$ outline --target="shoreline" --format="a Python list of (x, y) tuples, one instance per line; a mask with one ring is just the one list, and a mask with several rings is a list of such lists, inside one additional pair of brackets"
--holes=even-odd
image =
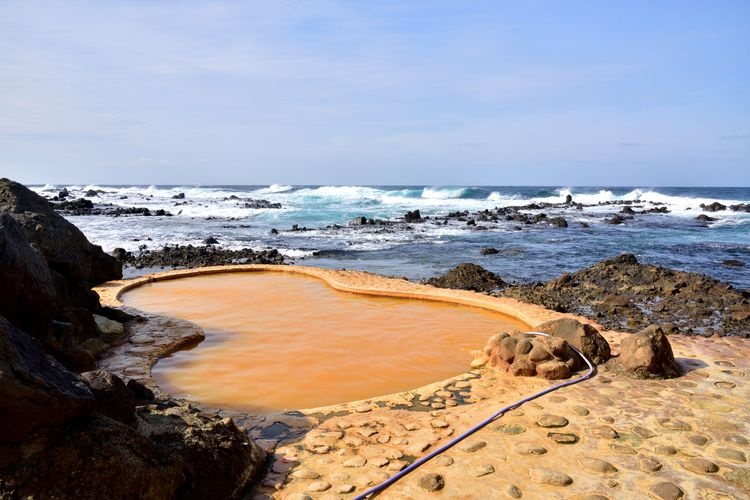
[[(512, 412), (507, 420), (525, 430), (516, 434), (496, 430), (506, 424), (505, 417), (472, 441), (477, 450), (458, 448), (448, 454), (455, 463), (433, 461), (385, 492), (389, 495), (422, 496), (429, 494), (419, 482), (426, 473), (441, 474), (445, 482), (443, 493), (465, 494), (465, 483), (479, 483), (470, 495), (514, 490), (548, 494), (601, 491), (605, 495), (621, 495), (628, 491), (674, 491), (673, 486), (684, 492), (750, 492), (746, 459), (728, 437), (748, 435), (743, 422), (750, 421), (750, 413), (741, 402), (750, 399), (745, 375), (750, 368), (750, 341), (735, 337), (714, 338), (669, 336), (684, 375), (676, 379), (649, 381), (629, 379), (614, 369), (614, 360), (602, 365), (595, 380)], [(274, 454), (270, 466), (253, 498), (321, 498), (334, 492), (344, 498), (365, 490), (407, 464), (410, 456), (418, 456), (434, 448), (496, 406), (513, 395), (529, 393), (548, 384), (544, 380), (511, 377), (488, 368), (471, 371), (412, 391), (333, 406), (259, 416), (193, 404), (232, 419), (264, 448)], [(551, 319), (576, 315), (558, 313), (535, 305), (464, 291), (440, 289), (360, 272), (270, 265), (221, 267), (172, 271), (125, 282), (111, 282), (98, 289), (103, 305), (122, 306), (117, 297), (131, 287), (155, 281), (209, 273), (266, 271), (301, 272), (323, 279), (329, 286), (350, 292), (446, 301), (491, 308), (521, 319), (532, 326)], [(450, 408), (428, 408), (422, 411), (409, 410), (408, 404), (433, 401), (454, 390), (470, 394), (470, 403)], [(515, 446), (513, 461), (501, 460), (516, 436), (532, 436), (544, 454), (520, 454)], [(537, 424), (544, 411), (554, 411), (567, 422), (561, 432)], [(178, 325), (176, 342), (196, 341), (195, 331), (183, 324)], [(623, 333), (605, 330), (601, 332), (617, 354)], [(168, 351), (159, 339), (152, 347), (138, 346), (129, 354), (144, 357), (153, 347)], [(577, 440), (572, 446), (555, 441), (548, 434), (574, 434)], [(145, 332), (138, 330), (155, 319), (128, 324), (130, 339)], [(660, 456), (655, 448), (668, 446), (679, 437), (674, 453)], [(154, 324), (157, 331), (169, 331), (171, 319), (160, 318)], [(103, 366), (114, 371), (131, 364), (104, 361)], [(705, 440), (680, 434), (694, 431), (709, 435)], [(524, 465), (524, 484), (517, 484), (519, 465)], [(572, 406), (585, 406), (588, 415), (577, 415)], [(645, 465), (657, 463), (659, 469), (644, 473)], [(572, 471), (569, 466), (571, 453), (579, 463)], [(703, 429), (702, 421), (713, 421), (713, 429)], [(656, 402), (681, 401), (673, 407)], [(556, 408), (565, 402), (569, 402), (567, 412)], [(139, 378), (135, 372), (123, 373), (129, 378)], [(715, 472), (694, 472), (702, 466)], [(658, 443), (643, 449), (643, 442)], [(599, 328), (593, 321), (577, 318)], [(556, 463), (554, 456), (567, 459)], [(114, 349), (128, 350), (127, 344)]]

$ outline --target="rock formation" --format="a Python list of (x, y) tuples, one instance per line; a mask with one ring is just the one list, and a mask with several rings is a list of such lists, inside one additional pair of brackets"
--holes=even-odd
[(17, 183), (0, 179), (0, 390), (0, 498), (239, 498), (246, 493), (254, 477), (264, 465), (265, 453), (228, 419), (202, 413), (185, 404), (169, 400), (155, 400), (149, 389), (132, 380), (127, 383), (103, 369), (77, 375), (74, 370), (93, 369), (93, 345), (102, 350), (108, 340), (121, 338), (122, 326), (99, 315), (97, 324), (91, 310), (122, 320), (128, 316), (115, 311), (100, 309), (98, 297), (89, 289), (92, 284), (120, 277), (120, 264), (88, 241), (77, 229), (51, 210), (49, 203)]
[(573, 346), (580, 350), (590, 360), (597, 365), (605, 362), (609, 359), (611, 354), (609, 344), (599, 332), (596, 328), (588, 324), (583, 324), (574, 319), (568, 318), (564, 318), (544, 323), (535, 327), (535, 331), (548, 334), (563, 339)]
[(680, 376), (680, 370), (675, 360), (671, 346), (666, 335), (659, 326), (651, 326), (636, 334), (625, 338), (621, 341), (619, 363), (626, 374), (639, 379), (672, 378)]
[(480, 292), (489, 292), (497, 289), (506, 287), (507, 285), (500, 277), (476, 264), (470, 263), (462, 263), (441, 276), (428, 279), (426, 283), (436, 287), (443, 288), (470, 290)]
[(560, 338), (541, 336), (517, 332), (496, 334), (489, 339), (483, 351), (483, 356), (471, 364), (475, 367), (483, 365), (510, 373), (515, 376), (536, 376), (551, 380), (569, 378), (579, 363), (579, 358), (566, 341)]

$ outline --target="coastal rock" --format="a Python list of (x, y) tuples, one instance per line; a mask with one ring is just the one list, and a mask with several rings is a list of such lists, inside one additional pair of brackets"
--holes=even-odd
[(191, 268), (209, 266), (235, 264), (284, 264), (284, 257), (275, 249), (257, 251), (250, 249), (244, 249), (234, 250), (217, 248), (212, 245), (199, 246), (187, 245), (176, 245), (172, 246), (168, 245), (159, 250), (150, 250), (146, 249), (136, 254), (128, 254), (124, 260), (126, 265), (139, 269), (146, 267), (179, 268)]
[(726, 210), (726, 206), (718, 202), (714, 202), (708, 205), (704, 204), (700, 204), (700, 208), (701, 208), (708, 212), (713, 212), (722, 211)]
[(680, 375), (680, 370), (675, 361), (673, 353), (667, 337), (659, 326), (652, 326), (642, 331), (623, 339), (621, 343), (619, 360), (624, 371), (632, 377), (642, 379), (665, 378), (673, 378)]
[(366, 225), (368, 221), (366, 217), (362, 216), (358, 217), (356, 217), (350, 220), (348, 223), (349, 226), (357, 226)]
[(452, 269), (442, 276), (428, 279), (426, 282), (434, 287), (468, 290), (479, 292), (489, 292), (493, 290), (506, 287), (507, 285), (500, 277), (476, 264), (470, 263), (462, 263)]
[(487, 247), (480, 249), (480, 254), (483, 255), (494, 255), (500, 253), (498, 252), (500, 251), (495, 248), (491, 247)]
[(50, 329), (52, 320), (59, 307), (57, 291), (45, 260), (41, 253), (31, 246), (17, 222), (9, 214), (0, 214), (0, 274), (2, 282), (0, 289), (0, 314), (23, 330), (29, 332), (37, 332), (42, 336), (46, 336)]
[(404, 218), (405, 222), (410, 223), (418, 223), (423, 222), (423, 217), (422, 219), (419, 209), (412, 211), (407, 211), (404, 216)]
[(100, 247), (91, 244), (75, 226), (56, 213), (53, 206), (46, 200), (19, 183), (3, 178), (0, 182), (0, 212), (8, 213), (19, 223), (30, 242), (36, 244), (46, 259), (51, 270), (62, 276), (71, 290), (71, 295), (74, 299), (84, 286), (89, 287), (107, 281), (121, 278), (121, 266), (113, 257), (104, 253)]
[(611, 351), (608, 343), (595, 327), (588, 324), (583, 324), (576, 320), (571, 318), (563, 318), (557, 320), (549, 321), (535, 327), (535, 331), (549, 334), (563, 339), (583, 352), (586, 357), (596, 364), (600, 364), (605, 362), (611, 357)]
[(590, 318), (608, 329), (630, 332), (637, 332), (653, 324), (668, 325), (671, 332), (707, 334), (718, 331), (724, 335), (750, 336), (750, 291), (735, 289), (730, 285), (700, 274), (679, 271), (641, 263), (631, 254), (623, 254), (571, 274), (567, 273), (544, 284), (533, 284), (509, 287), (496, 294), (540, 305), (559, 312), (568, 312)]
[(120, 378), (113, 374), (103, 369), (99, 369), (94, 371), (82, 373), (81, 378), (89, 388), (96, 401), (95, 407), (95, 411), (123, 423), (128, 424), (132, 423), (135, 418), (135, 407), (136, 399), (134, 395)]
[(486, 366), (510, 373), (515, 376), (536, 376), (550, 380), (568, 378), (578, 362), (578, 357), (565, 340), (558, 338), (533, 335), (518, 332), (497, 334), (489, 339), (483, 351), (483, 356), (482, 360)]
[(718, 219), (709, 216), (705, 214), (701, 214), (695, 218), (699, 221), (702, 222), (713, 222), (717, 220)]
[(566, 219), (563, 217), (552, 217), (547, 219), (547, 223), (552, 226), (563, 228), (564, 228), (568, 227), (568, 223)]
[(76, 418), (90, 414), (94, 406), (94, 398), (88, 388), (78, 377), (42, 351), (40, 347), (26, 334), (18, 330), (4, 318), (0, 317), (0, 441), (20, 441), (36, 428), (60, 425)]

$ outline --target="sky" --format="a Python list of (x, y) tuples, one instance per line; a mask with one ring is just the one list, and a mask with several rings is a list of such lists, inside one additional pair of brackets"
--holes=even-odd
[(725, 186), (750, 186), (750, 2), (744, 1), (442, 1), (227, 1), (105, 0), (79, 1), (0, 0), (0, 176), (28, 183), (165, 184), (255, 184)]

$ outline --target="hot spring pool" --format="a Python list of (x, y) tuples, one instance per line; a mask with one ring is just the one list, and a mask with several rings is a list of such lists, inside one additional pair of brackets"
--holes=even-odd
[(526, 324), (498, 312), (443, 302), (370, 296), (335, 290), (319, 279), (304, 275), (271, 271), (212, 274), (160, 281), (143, 285), (126, 292), (120, 299), (127, 305), (144, 311), (190, 320), (205, 329), (206, 340), (194, 348), (178, 352), (158, 362), (153, 370), (154, 379), (165, 391), (216, 406), (259, 412), (319, 407), (414, 389), (467, 371), (472, 358), (471, 351), (481, 349), (492, 334), (513, 329), (529, 329)]

